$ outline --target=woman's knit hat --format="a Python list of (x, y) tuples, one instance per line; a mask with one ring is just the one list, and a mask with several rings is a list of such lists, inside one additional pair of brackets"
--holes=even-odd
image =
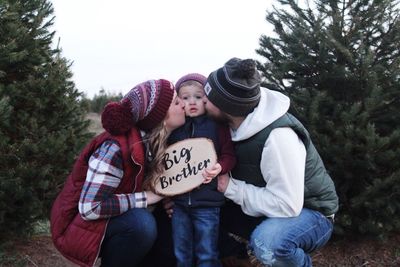
[(211, 73), (208, 78), (204, 89), (208, 99), (211, 102), (222, 111), (233, 116), (245, 116), (253, 111), (258, 104), (261, 96), (260, 91), (261, 76), (257, 70), (255, 61), (251, 59), (242, 60), (238, 58), (232, 58), (222, 67)]
[(135, 126), (142, 130), (150, 130), (159, 124), (165, 117), (173, 98), (174, 90), (173, 84), (169, 81), (160, 79), (161, 80), (150, 80), (137, 85), (132, 89), (122, 98), (120, 102), (111, 102), (106, 105), (102, 113), (102, 117), (101, 117), (103, 128), (113, 135), (120, 135), (125, 133)]
[(204, 87), (207, 81), (207, 79), (204, 75), (197, 73), (191, 73), (182, 77), (176, 82), (175, 87), (176, 91), (179, 92), (179, 90), (182, 84), (188, 81), (196, 81), (198, 82)]

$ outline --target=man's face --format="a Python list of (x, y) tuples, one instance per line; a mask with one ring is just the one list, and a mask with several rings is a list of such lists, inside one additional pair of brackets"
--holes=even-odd
[(223, 112), (211, 102), (210, 102), (206, 96), (204, 96), (203, 99), (205, 106), (206, 111), (208, 115), (217, 121), (224, 123), (229, 123), (230, 121), (230, 120), (227, 115)]

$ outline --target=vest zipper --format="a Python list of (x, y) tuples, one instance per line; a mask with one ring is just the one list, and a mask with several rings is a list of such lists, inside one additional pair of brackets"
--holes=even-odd
[[(193, 138), (195, 133), (195, 129), (193, 121), (192, 122), (190, 126), (192, 127), (190, 127), (191, 129), (190, 138)], [(188, 205), (190, 206), (192, 205), (191, 200), (191, 190), (188, 194)]]
[(135, 177), (134, 184), (135, 182), (133, 191), (132, 193), (136, 191), (137, 183), (137, 178), (142, 170), (143, 166), (135, 161), (133, 157), (132, 156), (131, 154), (131, 158), (132, 160), (136, 165), (140, 167), (140, 169), (138, 173)]
[(92, 266), (95, 267), (97, 260), (99, 257), (99, 256), (101, 249), (102, 244), (104, 240), (105, 235), (110, 218), (109, 220), (108, 218), (105, 226), (104, 234), (103, 232), (102, 238), (100, 243), (99, 248), (97, 252), (97, 254)]

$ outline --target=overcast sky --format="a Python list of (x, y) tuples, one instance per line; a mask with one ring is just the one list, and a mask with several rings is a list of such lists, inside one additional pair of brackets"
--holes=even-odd
[(206, 76), (212, 71), (220, 67), (231, 57), (248, 58), (257, 58), (255, 51), (259, 46), (259, 39), (262, 34), (268, 34), (272, 28), (265, 20), (266, 10), (271, 8), (273, 0), (252, 0), (248, 1), (236, 0), (148, 0), (142, 1), (124, 0), (52, 0), (56, 16), (54, 28), (56, 32), (55, 44), (59, 37), (63, 56), (72, 62), (73, 79), (78, 89), (91, 98), (102, 88), (111, 93), (126, 93), (135, 85), (145, 80), (164, 78), (174, 82), (182, 76), (191, 72), (199, 72)]

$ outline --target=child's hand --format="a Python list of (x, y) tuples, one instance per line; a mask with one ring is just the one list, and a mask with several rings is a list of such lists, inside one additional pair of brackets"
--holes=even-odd
[(222, 168), (220, 164), (218, 163), (215, 164), (215, 165), (209, 168), (205, 169), (203, 173), (202, 174), (204, 178), (203, 184), (206, 184), (212, 181), (212, 179), (218, 175), (221, 172)]

